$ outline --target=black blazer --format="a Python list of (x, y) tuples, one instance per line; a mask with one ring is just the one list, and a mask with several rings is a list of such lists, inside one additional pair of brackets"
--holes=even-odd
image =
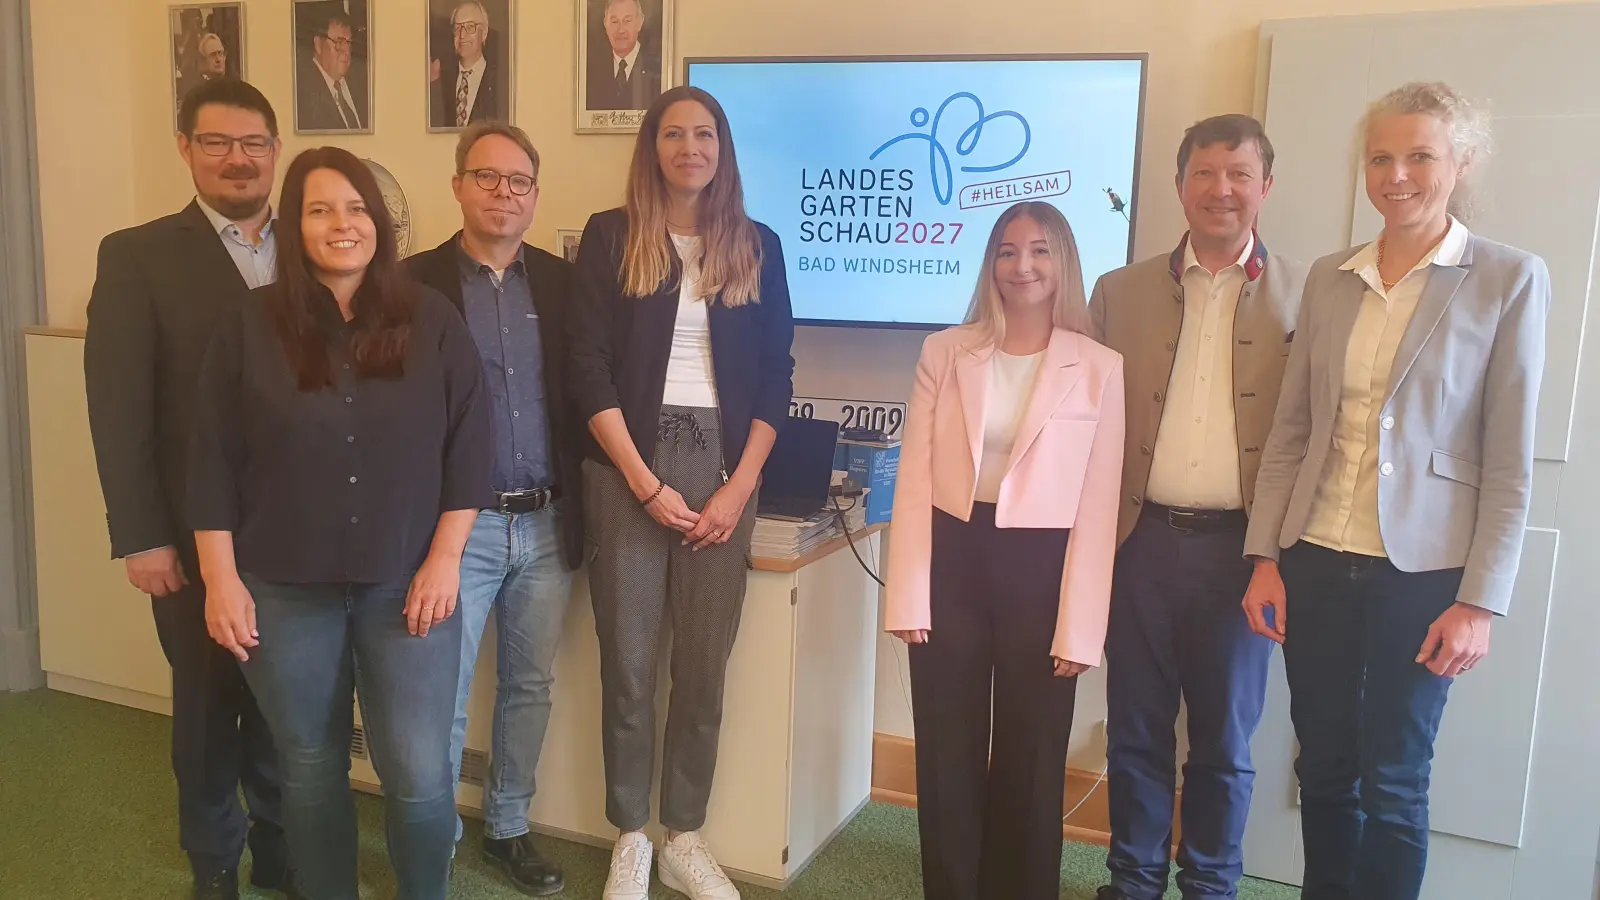
[[(563, 521), (562, 543), (564, 560), (569, 568), (576, 569), (582, 561), (584, 535), (581, 466), (587, 419), (579, 415), (567, 386), (569, 366), (566, 336), (569, 327), (573, 266), (565, 260), (524, 243), (523, 254), (534, 305), (539, 318), (547, 412), (556, 472), (563, 498), (558, 501)], [(464, 315), (463, 296), (457, 254), (458, 233), (437, 247), (411, 256), (405, 262), (413, 277), (443, 294)]]
[[(442, 61), (440, 78), (436, 85), (431, 114), (431, 126), (438, 128), (455, 128), (456, 90), (460, 75), (460, 58), (451, 54)], [(500, 69), (493, 59), (485, 56), (485, 71), (468, 117), (468, 124), (494, 119), (504, 120), (508, 117), (499, 89)]]
[(184, 524), (187, 460), (198, 379), (214, 326), (241, 305), (250, 291), (222, 241), (196, 202), (181, 212), (109, 235), (100, 243), (96, 278), (89, 303), (84, 360), (90, 428), (106, 507), (114, 559), (166, 545), (175, 546), (186, 559), (192, 557), (192, 533)]
[[(636, 448), (647, 465), (652, 463), (678, 306), (681, 263), (674, 254), (673, 273), (662, 287), (644, 299), (623, 296), (619, 275), (628, 224), (626, 212), (621, 208), (593, 214), (585, 228), (578, 256), (576, 301), (569, 319), (573, 388), (584, 423), (606, 409), (620, 408)], [(776, 233), (756, 222), (761, 242), (762, 263), (759, 301), (732, 308), (714, 301), (708, 310), (715, 382), (721, 411), (724, 462), (730, 474), (740, 460), (755, 418), (779, 428), (788, 416), (794, 366), (791, 350), (794, 328), (781, 245)], [(596, 440), (586, 432), (587, 457), (607, 465), (614, 465)]]

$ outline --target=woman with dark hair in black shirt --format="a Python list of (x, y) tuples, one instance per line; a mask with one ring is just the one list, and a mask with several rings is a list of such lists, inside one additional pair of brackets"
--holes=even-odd
[(211, 636), (238, 657), (275, 738), (283, 781), (284, 826), (303, 892), (317, 900), (357, 900), (357, 828), (348, 779), (353, 691), (360, 690), (365, 737), (386, 795), (389, 850), (401, 900), (444, 900), (456, 826), (449, 749), (460, 650), (459, 617), (454, 617), (461, 555), (478, 509), (489, 504), (489, 421), (481, 400), (481, 362), (464, 322), (442, 295), (410, 281), (398, 265), (392, 224), (373, 175), (357, 158), (340, 148), (320, 148), (302, 153), (289, 168), (282, 194), (277, 283), (257, 290), (216, 330), (199, 386), (187, 505), (207, 589), (206, 616)]

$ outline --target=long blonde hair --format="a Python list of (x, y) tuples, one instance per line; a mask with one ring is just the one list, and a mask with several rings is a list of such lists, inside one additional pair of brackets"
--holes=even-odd
[(999, 217), (990, 234), (974, 294), (964, 323), (978, 326), (982, 342), (996, 346), (1003, 342), (1005, 331), (1003, 300), (995, 274), (995, 266), (1005, 231), (1011, 223), (1021, 218), (1031, 218), (1043, 230), (1057, 276), (1052, 318), (1054, 326), (1079, 333), (1088, 333), (1090, 326), (1079, 251), (1070, 224), (1056, 207), (1040, 201), (1024, 201), (1009, 207)]
[(696, 87), (680, 86), (662, 93), (648, 110), (639, 131), (629, 173), (626, 202), (629, 225), (620, 272), (625, 295), (642, 298), (658, 291), (671, 277), (673, 255), (667, 229), (668, 193), (656, 146), (664, 112), (675, 103), (692, 100), (706, 108), (715, 120), (718, 137), (718, 161), (716, 173), (700, 195), (698, 224), (702, 242), (698, 284), (706, 297), (721, 295), (721, 303), (732, 308), (759, 301), (762, 257), (761, 241), (754, 223), (745, 212), (742, 188), (731, 131), (722, 106), (708, 93)]

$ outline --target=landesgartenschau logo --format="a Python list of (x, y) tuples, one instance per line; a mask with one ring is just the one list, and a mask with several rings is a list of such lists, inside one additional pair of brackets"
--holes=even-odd
[[(926, 107), (917, 107), (910, 113), (910, 122), (914, 128), (927, 128), (927, 132), (915, 131), (897, 136), (882, 144), (870, 155), (869, 160), (874, 160), (891, 147), (908, 140), (924, 140), (929, 145), (929, 170), (936, 200), (946, 207), (955, 195), (955, 173), (949, 152), (941, 140), (941, 126), (950, 107), (958, 101), (967, 101), (971, 105), (975, 120), (955, 139), (954, 152), (961, 157), (969, 157), (977, 150), (987, 125), (999, 119), (1014, 119), (1021, 127), (1021, 143), (1014, 155), (1002, 162), (989, 165), (961, 165), (960, 171), (966, 173), (990, 173), (1008, 169), (1023, 159), (1031, 148), (1032, 130), (1026, 118), (1016, 111), (1006, 109), (987, 114), (982, 99), (970, 92), (957, 92), (945, 99), (931, 115)], [(1070, 188), (1070, 172), (1063, 171), (963, 187), (959, 204), (962, 209), (1032, 198), (1063, 194)]]

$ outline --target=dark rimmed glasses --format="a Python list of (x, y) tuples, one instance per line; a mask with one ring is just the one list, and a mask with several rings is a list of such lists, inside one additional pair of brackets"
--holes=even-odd
[(222, 157), (228, 155), (235, 143), (239, 144), (246, 155), (253, 158), (264, 158), (271, 153), (274, 143), (273, 139), (263, 135), (249, 135), (242, 137), (236, 137), (213, 133), (203, 133), (195, 136), (193, 140), (207, 156)]
[(503, 181), (507, 182), (512, 194), (519, 196), (527, 196), (536, 185), (536, 180), (530, 176), (522, 174), (504, 174), (492, 169), (480, 168), (463, 173), (471, 176), (478, 187), (485, 192), (495, 192)]

